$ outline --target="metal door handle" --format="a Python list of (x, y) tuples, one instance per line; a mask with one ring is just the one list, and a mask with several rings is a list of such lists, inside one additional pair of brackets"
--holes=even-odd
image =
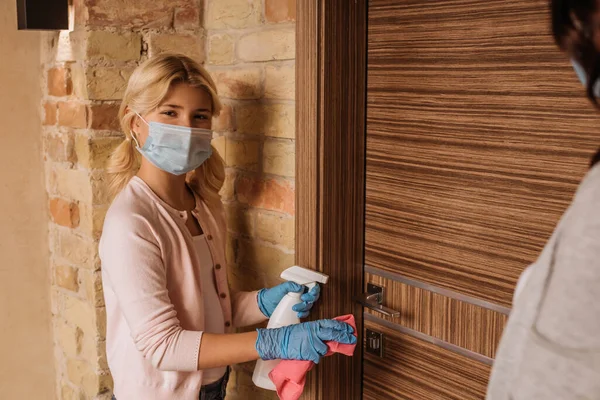
[(400, 318), (400, 312), (384, 306), (382, 305), (383, 299), (383, 288), (372, 284), (367, 284), (367, 293), (365, 293), (355, 299), (359, 303), (365, 307), (389, 317), (394, 318)]

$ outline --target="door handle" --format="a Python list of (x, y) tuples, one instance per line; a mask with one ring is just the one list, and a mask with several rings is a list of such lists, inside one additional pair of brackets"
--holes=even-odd
[(365, 293), (355, 299), (359, 303), (365, 307), (389, 317), (394, 318), (400, 318), (400, 312), (384, 306), (382, 305), (383, 299), (383, 288), (379, 286), (372, 284), (367, 284), (367, 293)]

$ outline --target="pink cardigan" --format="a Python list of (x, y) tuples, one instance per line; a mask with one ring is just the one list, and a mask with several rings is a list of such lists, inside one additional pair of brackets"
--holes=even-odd
[[(118, 400), (155, 399), (159, 400), (190, 399), (197, 400), (202, 383), (202, 372), (197, 369), (200, 344), (204, 327), (204, 310), (199, 260), (195, 252), (192, 237), (185, 225), (188, 215), (171, 207), (163, 201), (138, 177), (134, 177), (115, 199), (107, 214), (99, 248), (107, 316), (106, 346), (108, 362), (114, 381), (114, 393)], [(266, 319), (257, 306), (257, 292), (229, 293), (224, 245), (226, 238), (225, 221), (221, 209), (214, 214), (201, 199), (196, 198), (197, 208), (192, 212), (198, 219), (207, 238), (214, 263), (214, 276), (225, 320), (226, 332), (232, 332), (233, 328), (256, 324)]]

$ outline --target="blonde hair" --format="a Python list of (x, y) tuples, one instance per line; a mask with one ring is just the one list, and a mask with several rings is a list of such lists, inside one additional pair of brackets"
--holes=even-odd
[[(135, 148), (135, 143), (132, 139), (131, 124), (136, 113), (142, 115), (157, 108), (164, 99), (172, 85), (176, 83), (183, 83), (206, 90), (211, 97), (213, 116), (218, 116), (222, 107), (217, 94), (216, 86), (209, 74), (200, 64), (186, 56), (173, 53), (161, 53), (149, 59), (143, 63), (133, 72), (123, 97), (119, 112), (120, 125), (125, 137), (124, 141), (114, 150), (108, 162), (109, 186), (112, 196), (118, 194), (138, 171), (140, 163), (140, 155)], [(219, 192), (225, 179), (225, 173), (223, 161), (213, 147), (213, 155), (198, 168), (188, 174), (187, 179), (189, 186), (202, 198), (209, 203), (220, 202)]]

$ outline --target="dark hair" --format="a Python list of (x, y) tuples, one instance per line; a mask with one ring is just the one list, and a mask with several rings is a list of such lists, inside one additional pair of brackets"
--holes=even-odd
[[(593, 25), (592, 17), (598, 9), (598, 0), (551, 0), (551, 20), (553, 36), (558, 46), (581, 65), (586, 74), (587, 82), (587, 96), (596, 107), (600, 108), (599, 100), (595, 97), (594, 89), (600, 76), (600, 52), (595, 48), (594, 37), (597, 27)], [(594, 156), (591, 161), (592, 166), (600, 161), (600, 149)]]

